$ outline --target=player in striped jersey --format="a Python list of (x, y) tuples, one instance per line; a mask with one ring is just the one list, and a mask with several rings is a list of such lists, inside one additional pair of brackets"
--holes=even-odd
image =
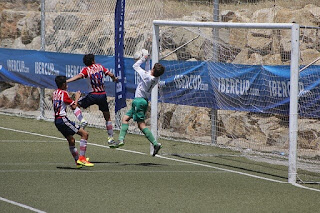
[(106, 122), (106, 127), (108, 135), (108, 143), (109, 145), (114, 143), (113, 132), (113, 126), (111, 121), (110, 114), (104, 84), (104, 78), (103, 80), (104, 75), (111, 77), (114, 82), (118, 82), (118, 78), (101, 64), (95, 63), (95, 59), (93, 54), (88, 54), (83, 56), (83, 63), (87, 66), (82, 69), (80, 73), (67, 80), (67, 83), (78, 80), (82, 78), (86, 78), (90, 86), (90, 90), (89, 94), (84, 97), (79, 99), (78, 105), (84, 109), (92, 105), (96, 104), (99, 106), (99, 110), (102, 111), (104, 117)]
[[(54, 123), (57, 128), (67, 140), (69, 144), (69, 149), (76, 163), (77, 168), (81, 168), (82, 166), (86, 166), (90, 167), (95, 165), (90, 163), (85, 156), (87, 145), (88, 136), (88, 132), (68, 119), (66, 111), (68, 105), (74, 110), (77, 108), (77, 102), (81, 94), (80, 92), (77, 92), (75, 96), (75, 101), (72, 100), (66, 90), (67, 90), (66, 76), (56, 76), (55, 81), (58, 88), (53, 93), (52, 99), (55, 116), (55, 120)], [(75, 139), (72, 135), (77, 134), (81, 136), (80, 143), (80, 157), (76, 148), (75, 145)]]

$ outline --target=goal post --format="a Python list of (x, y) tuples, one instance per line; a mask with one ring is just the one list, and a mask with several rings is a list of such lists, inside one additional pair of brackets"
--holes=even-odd
[[(152, 89), (151, 94), (151, 119), (150, 117), (151, 122), (150, 123), (151, 127), (151, 131), (155, 138), (157, 139), (158, 135), (157, 131), (158, 131), (157, 127), (158, 121), (158, 85), (157, 85)], [(159, 26), (157, 25), (153, 25), (153, 30), (152, 37), (153, 35), (152, 42), (152, 67), (153, 67), (155, 63), (159, 62), (159, 52), (160, 48), (159, 43)], [(154, 154), (153, 153), (154, 148), (153, 147), (151, 143), (150, 146), (150, 155)]]
[[(297, 144), (298, 122), (298, 97), (299, 89), (298, 85), (299, 79), (299, 42), (300, 28), (299, 24), (293, 23), (239, 23), (217, 22), (197, 22), (177, 21), (155, 20), (153, 22), (152, 60), (153, 64), (159, 61), (160, 43), (160, 27), (166, 27), (170, 26), (179, 27), (185, 27), (208, 28), (214, 29), (229, 28), (261, 29), (267, 29), (280, 30), (282, 29), (291, 30), (291, 50), (290, 73), (290, 93), (289, 126), (289, 151), (288, 182), (292, 184), (296, 184), (297, 168), (296, 164), (297, 158)], [(154, 87), (152, 92), (151, 107), (151, 130), (155, 137), (158, 138), (158, 87)], [(213, 124), (216, 122), (210, 122)]]
[(291, 51), (290, 74), (290, 101), (289, 124), (289, 155), (288, 178), (288, 182), (292, 184), (296, 184), (297, 168), (296, 166), (297, 162), (297, 144), (298, 122), (298, 95), (299, 91), (298, 87), (299, 77), (299, 44), (300, 28), (298, 24), (293, 24), (291, 28)]

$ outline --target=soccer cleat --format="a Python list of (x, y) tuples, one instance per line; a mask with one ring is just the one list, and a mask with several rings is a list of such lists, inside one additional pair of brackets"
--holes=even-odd
[(112, 148), (118, 148), (124, 145), (124, 141), (122, 140), (117, 140), (119, 141), (115, 142), (108, 147)]
[(154, 147), (153, 155), (151, 156), (155, 156), (159, 151), (162, 147), (162, 146), (159, 142), (158, 144), (154, 146)]
[(87, 160), (84, 156), (80, 156), (78, 160), (77, 159), (77, 164), (79, 164), (83, 166), (89, 167), (93, 167), (94, 165), (94, 164), (88, 161)]
[(84, 129), (85, 129), (85, 128), (88, 124), (88, 122), (83, 118), (80, 123), (80, 127)]
[(114, 144), (115, 142), (113, 137), (108, 137), (108, 145)]
[(75, 160), (76, 168), (79, 169), (83, 167), (82, 165), (77, 162), (77, 160)]
[(83, 167), (84, 166), (76, 162), (76, 168), (79, 169)]

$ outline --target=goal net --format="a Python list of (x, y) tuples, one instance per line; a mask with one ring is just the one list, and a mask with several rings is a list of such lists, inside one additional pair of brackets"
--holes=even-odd
[[(294, 24), (253, 24), (185, 22), (175, 21), (154, 21), (155, 30), (153, 52), (166, 69), (165, 75), (159, 85), (159, 103), (150, 110), (158, 110), (158, 117), (154, 116), (152, 122), (158, 122), (158, 129), (153, 131), (160, 137), (231, 148), (238, 150), (249, 158), (256, 158), (262, 161), (289, 166), (289, 182), (296, 182), (296, 178), (306, 181), (319, 181), (318, 175), (310, 175), (309, 171), (320, 173), (318, 157), (320, 153), (318, 136), (319, 120), (318, 106), (319, 100), (318, 82), (319, 76), (316, 71), (320, 68), (315, 65), (319, 56), (310, 43), (315, 41), (314, 37), (318, 29), (307, 29)], [(167, 155), (189, 155), (194, 153), (179, 153), (175, 148)], [(309, 64), (299, 75), (299, 62), (303, 66)]]

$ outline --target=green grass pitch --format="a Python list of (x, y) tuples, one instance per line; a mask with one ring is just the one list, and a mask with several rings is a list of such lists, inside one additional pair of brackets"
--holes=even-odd
[[(166, 140), (159, 140), (163, 145), (158, 157), (152, 157), (149, 153), (149, 144), (145, 136), (128, 134), (126, 138), (126, 144), (120, 149), (109, 149), (106, 145), (107, 135), (105, 129), (87, 128), (89, 135), (87, 151), (87, 156), (96, 165), (91, 168), (76, 169), (66, 141), (51, 122), (5, 115), (0, 115), (0, 181), (0, 212), (154, 212), (282, 212), (318, 212), (320, 208), (319, 198), (320, 192), (297, 187), (287, 183), (287, 167), (273, 165), (251, 161), (243, 157), (238, 153), (212, 146), (206, 146)], [(79, 141), (79, 136), (74, 137)], [(318, 185), (313, 187), (318, 190)]]

